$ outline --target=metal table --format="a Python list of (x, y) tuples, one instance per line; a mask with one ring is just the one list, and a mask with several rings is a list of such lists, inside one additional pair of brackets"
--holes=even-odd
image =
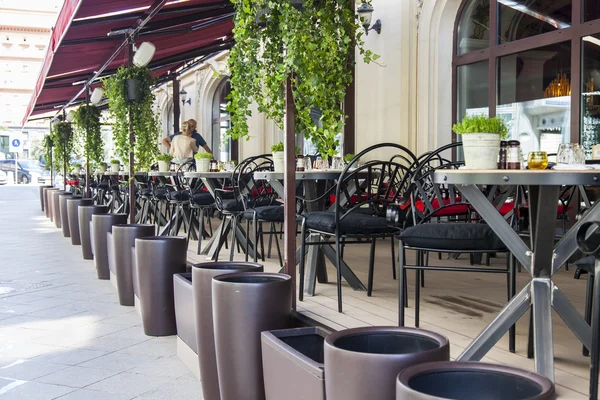
[[(325, 266), (325, 256), (336, 268), (336, 258), (334, 248), (329, 244), (324, 243), (318, 246), (314, 245), (308, 246), (307, 271), (304, 284), (306, 296), (314, 296), (317, 277), (320, 283), (326, 283), (328, 278)], [(324, 185), (326, 181), (338, 180), (343, 170), (310, 170), (312, 171), (296, 172), (296, 183), (304, 182), (305, 198), (308, 200), (315, 200), (324, 193)], [(284, 188), (283, 184), (284, 174), (281, 172), (256, 172), (254, 175), (255, 179), (267, 180), (273, 189), (283, 198), (284, 196)], [(341, 272), (343, 277), (354, 290), (366, 290), (365, 286), (344, 261), (345, 260), (341, 260)], [(311, 212), (323, 210), (323, 205), (316, 202), (307, 202), (307, 210)], [(322, 236), (318, 234), (310, 234), (306, 242), (323, 242)], [(296, 255), (296, 260), (300, 259), (300, 249), (298, 249)], [(349, 188), (350, 195), (352, 195), (357, 188)], [(328, 211), (335, 211), (335, 205), (332, 205)]]
[[(221, 188), (220, 180), (232, 178), (232, 171), (222, 171), (220, 172), (185, 172), (183, 177), (190, 179), (201, 179), (211, 195), (216, 199), (216, 190)], [(215, 260), (217, 254), (220, 250), (219, 239), (224, 231), (231, 229), (229, 222), (224, 219), (217, 229), (213, 233), (213, 234), (201, 252), (202, 255), (207, 255), (207, 259)], [(242, 228), (240, 223), (238, 224), (235, 231), (236, 237), (241, 247), (245, 250), (248, 240), (247, 235)], [(249, 249), (249, 256), (254, 257), (254, 245), (250, 242), (248, 247)]]
[[(508, 330), (532, 306), (534, 335), (535, 371), (554, 381), (554, 369), (552, 315), (552, 307), (586, 347), (591, 349), (592, 335), (591, 328), (551, 278), (577, 249), (576, 234), (582, 223), (597, 220), (600, 216), (599, 201), (565, 234), (555, 246), (555, 228), (560, 188), (564, 185), (600, 186), (600, 171), (589, 171), (473, 170), (447, 170), (434, 173), (434, 182), (440, 184), (454, 184), (520, 262), (531, 274), (531, 280), (502, 310), (498, 315), (462, 353), (457, 360), (480, 360)], [(518, 235), (488, 200), (477, 185), (520, 185), (528, 187), (531, 230), (531, 242), (529, 247)]]

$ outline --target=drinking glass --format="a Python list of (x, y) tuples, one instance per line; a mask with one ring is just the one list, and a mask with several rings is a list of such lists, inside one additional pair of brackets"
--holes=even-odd
[(335, 170), (343, 170), (344, 168), (344, 162), (342, 158), (343, 157), (335, 156), (337, 157), (333, 157), (332, 164), (332, 169)]
[(314, 168), (318, 170), (323, 169), (323, 160), (321, 156), (318, 156), (315, 161), (314, 164)]
[(578, 144), (570, 143), (564, 143), (559, 145), (557, 156), (557, 164), (580, 164), (581, 158), (581, 152), (579, 151), (580, 147)]
[(548, 166), (548, 157), (546, 152), (537, 151), (535, 152), (530, 152), (528, 158), (528, 168), (531, 170), (545, 170)]
[(307, 155), (304, 159), (304, 170), (307, 171), (311, 171), (313, 168), (312, 162), (310, 157), (308, 156)]

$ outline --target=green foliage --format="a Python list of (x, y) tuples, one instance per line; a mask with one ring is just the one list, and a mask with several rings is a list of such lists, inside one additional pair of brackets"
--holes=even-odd
[[(355, 45), (366, 64), (380, 57), (363, 48), (364, 31), (358, 22), (358, 17), (352, 10), (350, 0), (305, 0), (301, 11), (290, 5), (290, 0), (232, 0), (236, 9), (234, 35), (236, 42), (230, 53), (229, 62), (232, 89), (228, 103), (232, 124), (228, 134), (232, 139), (249, 138), (247, 118), (252, 115), (250, 108), (252, 101), (257, 101), (259, 111), (283, 127), (286, 79), (290, 76), (297, 113), (296, 129), (315, 144), (324, 157), (335, 156), (337, 144), (336, 135), (343, 131), (346, 116), (341, 106), (348, 86), (351, 82)], [(312, 108), (321, 109), (322, 115), (319, 126), (314, 123), (310, 114)]]
[(83, 166), (80, 164), (73, 164), (72, 167), (75, 168), (80, 168)]
[(102, 167), (107, 168), (108, 166), (109, 165), (105, 162), (99, 162), (95, 165), (97, 165), (97, 167)]
[(476, 115), (472, 116), (467, 116), (459, 123), (453, 125), (453, 131), (457, 134), (482, 133), (499, 133), (502, 140), (508, 137), (508, 129), (503, 119), (497, 116), (497, 117), (490, 118), (484, 115)]
[(75, 114), (75, 121), (74, 119), (75, 129), (83, 150), (83, 155), (87, 162), (94, 164), (103, 161), (104, 157), (104, 153), (103, 142), (101, 132), (100, 111), (95, 105), (86, 105), (84, 104), (79, 107)]
[(120, 166), (120, 161), (115, 159), (111, 159), (113, 160), (110, 160), (110, 164), (119, 164)]
[[(351, 153), (347, 153), (349, 154), (344, 155), (344, 160), (347, 164), (348, 163), (353, 160), (356, 155)], [(361, 159), (356, 160), (358, 161)]]
[(51, 170), (53, 165), (52, 152), (53, 147), (52, 132), (48, 135), (44, 136), (43, 143), (42, 141), (43, 151), (43, 157), (46, 163), (45, 164), (45, 169), (50, 170)]
[[(148, 68), (128, 67), (120, 67), (115, 74), (103, 80), (106, 96), (109, 102), (109, 111), (114, 119), (113, 130), (113, 140), (115, 144), (115, 151), (117, 156), (124, 160), (129, 160), (130, 145), (129, 140), (129, 115), (131, 115), (135, 137), (134, 151), (136, 164), (135, 168), (144, 171), (149, 170), (159, 152), (158, 143), (160, 128), (158, 117), (153, 111), (153, 105), (155, 97), (151, 89), (155, 82)], [(138, 100), (128, 101), (127, 79), (137, 79)]]
[(74, 152), (74, 145), (75, 143), (72, 124), (68, 122), (58, 122), (52, 125), (52, 141), (54, 146), (53, 149), (52, 163), (54, 168), (61, 171), (63, 167), (69, 164)]
[(170, 154), (163, 153), (161, 154), (160, 154), (156, 157), (158, 161), (167, 162), (165, 163), (170, 163), (173, 158)]
[(282, 142), (280, 142), (271, 146), (271, 152), (280, 152), (284, 151), (284, 143)]
[(212, 159), (213, 157), (214, 156), (210, 153), (206, 152), (199, 152), (194, 155), (195, 160), (196, 159)]

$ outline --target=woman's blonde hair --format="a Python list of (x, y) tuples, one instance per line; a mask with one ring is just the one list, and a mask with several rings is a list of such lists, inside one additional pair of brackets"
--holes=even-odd
[(186, 134), (191, 133), (189, 130), (189, 123), (186, 121), (181, 124), (182, 134), (188, 135)]

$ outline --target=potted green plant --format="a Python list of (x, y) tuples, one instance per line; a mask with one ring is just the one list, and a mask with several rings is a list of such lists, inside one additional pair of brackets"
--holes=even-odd
[(465, 116), (460, 123), (453, 125), (453, 131), (462, 138), (465, 163), (466, 169), (497, 169), (497, 162), (500, 146), (500, 140), (508, 137), (508, 129), (503, 119), (497, 116), (492, 118), (484, 115)]
[(81, 164), (73, 164), (72, 169), (72, 173), (76, 175), (80, 175), (81, 173)]
[[(343, 158), (346, 163), (347, 164), (348, 164), (354, 159), (356, 155), (352, 153), (345, 154)], [(357, 163), (361, 160), (360, 159), (361, 158), (356, 159), (356, 163)]]
[(104, 158), (104, 152), (100, 118), (101, 111), (94, 105), (89, 105), (83, 104), (76, 110), (74, 122), (77, 134), (78, 134), (86, 164), (86, 172), (91, 165), (102, 162)]
[(196, 161), (196, 168), (197, 172), (209, 172), (210, 168), (210, 162), (213, 156), (211, 153), (205, 152), (197, 152), (194, 157)]
[(272, 152), (274, 168), (275, 172), (284, 172), (284, 145), (282, 141), (278, 143), (271, 146), (271, 152)]
[(114, 172), (118, 172), (120, 168), (120, 161), (117, 159), (113, 159), (110, 161), (111, 171)]
[(72, 124), (68, 122), (58, 122), (52, 125), (52, 141), (54, 145), (52, 157), (52, 163), (56, 168), (56, 170), (61, 171), (61, 173), (66, 174), (67, 167), (70, 163), (70, 161), (74, 154), (74, 148), (75, 144)]
[(168, 172), (170, 168), (171, 161), (173, 157), (169, 154), (164, 153), (157, 156), (159, 172)]
[(108, 164), (107, 163), (102, 161), (97, 163), (97, 171), (103, 174), (104, 173), (105, 173), (108, 166)]

